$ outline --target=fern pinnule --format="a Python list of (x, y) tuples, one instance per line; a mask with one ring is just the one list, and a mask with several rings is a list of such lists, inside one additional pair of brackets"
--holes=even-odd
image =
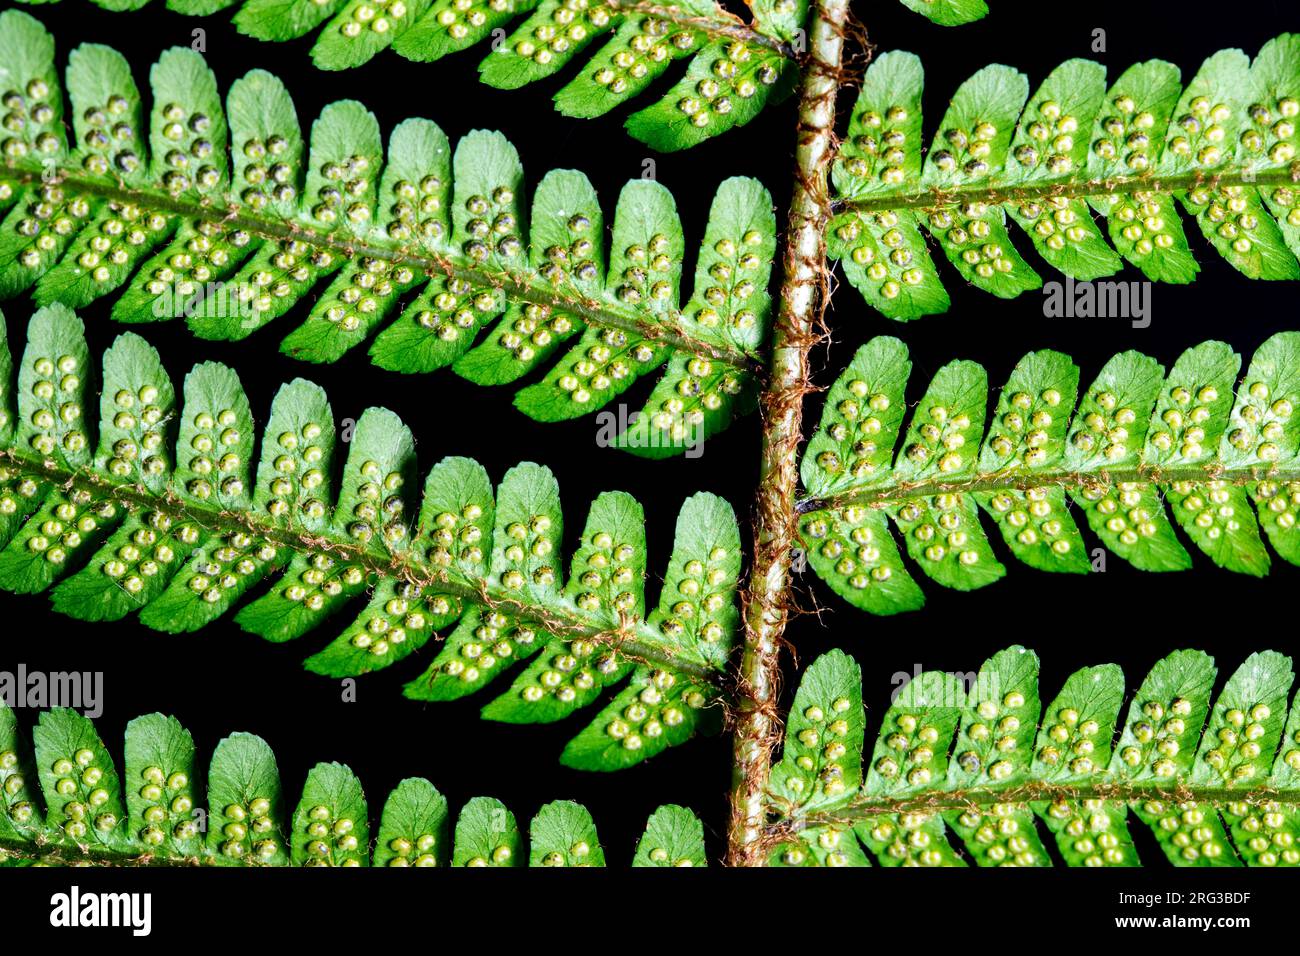
[(1088, 667), (1074, 673), (1049, 705), (1040, 698), (1037, 655), (1015, 645), (996, 654), (969, 681), (941, 672), (922, 672), (899, 690), (881, 720), (874, 748), (866, 753), (861, 673), (853, 659), (839, 650), (822, 655), (805, 672), (791, 711), (783, 757), (769, 778), (769, 805), (774, 818), (766, 835), (773, 865), (868, 865), (868, 854), (882, 866), (1052, 866), (1051, 843), (1066, 866), (1141, 866), (1129, 827), (1130, 815), (1146, 827), (1175, 866), (1300, 866), (1300, 818), (1300, 703), (1286, 713), (1294, 676), (1290, 658), (1273, 651), (1254, 653), (1228, 680), (1211, 704), (1217, 670), (1211, 656), (1196, 650), (1178, 650), (1156, 663), (1135, 693), (1123, 722), (1116, 725), (1125, 697), (1123, 672), (1115, 665)]
[(1175, 532), (1175, 526), (1220, 568), (1262, 577), (1271, 567), (1260, 526), (1280, 559), (1300, 565), (1300, 466), (1300, 333), (1286, 331), (1263, 342), (1238, 386), (1241, 357), (1223, 342), (1207, 342), (1186, 351), (1168, 373), (1151, 357), (1132, 350), (1113, 357), (1081, 396), (1078, 369), (1066, 355), (1048, 350), (1028, 354), (1015, 368), (986, 424), (987, 376), (981, 365), (954, 361), (937, 372), (903, 432), (904, 394), (912, 363), (899, 340), (881, 336), (865, 344), (833, 386), (800, 465), (806, 496), (799, 504), (801, 535), (814, 571), (852, 605), (886, 615), (921, 607), (925, 598), (903, 563), (888, 525), (895, 523), (911, 560), (937, 584), (965, 591), (989, 585), (1006, 574), (980, 524), (980, 511), (994, 521), (1011, 556), (1039, 570), (1086, 574), (1091, 568), (1089, 553), (1067, 503), (1073, 501), (1108, 552), (1146, 571), (1173, 571), (1191, 568), (1191, 558)]
[[(452, 830), (449, 802), (426, 778), (406, 778), (389, 793), (378, 819), (372, 821), (362, 784), (346, 765), (322, 762), (310, 770), (292, 814), (273, 750), (260, 736), (235, 732), (217, 743), (208, 767), (201, 768), (192, 736), (175, 718), (154, 713), (127, 723), (121, 776), (92, 721), (67, 708), (42, 712), (29, 747), (12, 710), (0, 701), (0, 865), (235, 866), (455, 866), (460, 867), (605, 866), (605, 858), (591, 814), (580, 804), (561, 799), (542, 806), (533, 818), (526, 839), (509, 808), (494, 798), (474, 797), (462, 807)], [(706, 866), (701, 823), (689, 810), (668, 804), (655, 810), (637, 847), (632, 866)]]
[(1300, 279), (1300, 189), (1296, 189), (1300, 96), (1300, 34), (1284, 34), (1268, 42), (1253, 62), (1239, 49), (1213, 54), (1184, 89), (1175, 65), (1155, 59), (1132, 66), (1107, 89), (1105, 68), (1096, 62), (1073, 58), (1053, 71), (1031, 97), (1025, 76), (1009, 66), (991, 65), (964, 82), (953, 97), (926, 154), (922, 155), (922, 65), (915, 55), (897, 50), (877, 57), (868, 69), (834, 173), (836, 214), (829, 228), (830, 253), (869, 303), (889, 318), (907, 320), (948, 310), (949, 298), (922, 234), (928, 232), (966, 283), (1005, 299), (1042, 287), (1042, 277), (1016, 250), (1005, 220), (1014, 219), (1047, 265), (1076, 280), (1094, 280), (1117, 272), (1126, 260), (1152, 281), (1189, 284), (1200, 270), (1182, 227), (1178, 206), (1195, 219), (1206, 239), (1229, 264), (1251, 279)]
[(605, 405), (666, 363), (666, 371), (617, 446), (651, 458), (683, 453), (752, 408), (770, 310), (767, 288), (776, 241), (771, 196), (754, 179), (729, 178), (717, 192), (698, 258), (694, 292), (683, 308), (678, 297), (686, 243), (672, 194), (653, 180), (633, 180), (622, 190), (608, 241), (596, 191), (581, 172), (555, 169), (540, 180), (527, 217), (522, 167), (514, 147), (498, 132), (472, 131), (453, 146), (431, 120), (408, 119), (392, 131), (386, 164), (377, 120), (361, 104), (348, 100), (327, 105), (305, 141), (290, 94), (273, 75), (256, 69), (232, 85), (224, 110), (212, 73), (197, 52), (178, 48), (165, 52), (151, 73), (153, 104), (147, 115), (124, 58), (108, 47), (88, 43), (71, 52), (67, 74), (75, 146), (64, 143), (53, 42), (39, 22), (15, 10), (0, 14), (7, 41), (0, 45), (0, 66), (13, 72), (31, 122), (5, 141), (0, 196), (11, 208), (0, 226), (0, 298), (34, 287), (38, 304), (58, 302), (79, 308), (121, 289), (111, 315), (120, 322), (145, 323), (184, 317), (194, 334), (210, 339), (241, 340), (288, 312), (328, 279), (305, 320), (282, 341), (282, 352), (307, 362), (332, 363), (369, 340), (371, 361), (392, 372), (425, 373), (448, 367), (479, 385), (508, 385), (549, 367), (544, 377), (517, 392), (516, 407), (541, 422), (577, 418)]
[[(328, 397), (302, 378), (280, 388), (256, 453), (254, 419), (236, 373), (217, 363), (200, 364), (187, 377), (180, 401), (155, 350), (132, 332), (119, 337), (105, 354), (98, 422), (89, 407), (94, 370), (80, 320), (66, 307), (49, 306), (32, 318), (15, 392), (7, 376), (0, 384), (0, 588), (29, 594), (50, 589), (55, 610), (86, 620), (113, 620), (139, 610), (141, 624), (170, 633), (196, 631), (225, 613), (264, 582), (281, 579), (237, 612), (239, 626), (274, 642), (295, 640), (362, 599), (366, 605), (342, 633), (305, 663), (310, 671), (336, 677), (359, 675), (401, 662), (443, 631), (447, 642), (406, 695), (421, 700), (450, 700), (479, 690), (533, 656), (511, 688), (484, 708), (484, 717), (517, 723), (555, 722), (597, 702), (605, 691), (623, 688), (565, 751), (564, 762), (588, 769), (620, 769), (688, 739), (707, 714), (739, 622), (734, 593), (740, 573), (739, 533), (731, 507), (715, 495), (696, 494), (683, 507), (659, 605), (645, 613), (645, 525), (641, 505), (625, 492), (605, 492), (594, 501), (566, 583), (561, 567), (562, 523), (558, 485), (549, 468), (526, 462), (510, 470), (494, 492), (484, 468), (468, 458), (445, 458), (430, 471), (415, 517), (415, 446), (409, 430), (388, 409), (368, 408), (347, 440), (345, 463)], [(13, 366), (5, 346), (0, 372)]]

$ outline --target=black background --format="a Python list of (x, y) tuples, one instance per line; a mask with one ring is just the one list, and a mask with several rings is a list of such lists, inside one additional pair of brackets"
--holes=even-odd
[[(699, 740), (617, 775), (592, 775), (562, 768), (555, 758), (583, 718), (545, 728), (482, 723), (476, 713), (489, 694), (453, 704), (420, 704), (401, 697), (400, 685), (420, 672), (434, 651), (358, 682), (359, 701), (343, 703), (338, 682), (301, 672), (300, 661), (334, 635), (330, 628), (280, 647), (242, 632), (227, 619), (196, 634), (174, 637), (148, 632), (133, 620), (91, 626), (52, 614), (44, 596), (4, 596), (0, 669), (93, 670), (106, 675), (101, 733), (116, 755), (127, 719), (159, 709), (188, 725), (204, 755), (230, 730), (258, 732), (276, 749), (287, 794), (295, 799), (306, 771), (319, 760), (346, 761), (365, 783), (375, 816), (387, 791), (405, 776), (426, 775), (456, 807), (478, 793), (501, 797), (524, 823), (548, 799), (575, 798), (592, 810), (611, 865), (626, 865), (649, 812), (667, 801), (690, 806), (704, 819), (712, 859), (724, 849), (730, 742), (724, 737)], [(1178, 575), (1142, 575), (1113, 558), (1104, 575), (1050, 576), (1009, 561), (1006, 581), (972, 594), (951, 593), (921, 580), (930, 602), (921, 613), (881, 620), (850, 610), (807, 572), (800, 584), (801, 615), (788, 630), (801, 667), (827, 648), (842, 647), (862, 664), (869, 718), (884, 711), (895, 673), (924, 669), (975, 670), (990, 653), (1017, 642), (1039, 651), (1046, 699), (1076, 666), (1120, 662), (1132, 687), (1158, 658), (1180, 646), (1200, 646), (1216, 656), (1225, 677), (1251, 650), (1296, 648), (1296, 569), (1276, 561), (1271, 579), (1255, 580), (1217, 570), (1197, 552), (1195, 570)], [(500, 129), (518, 146), (530, 185), (552, 166), (585, 170), (610, 214), (619, 189), (653, 158), (656, 177), (675, 193), (686, 230), (689, 272), (716, 184), (730, 174), (760, 177), (784, 211), (792, 166), (793, 104), (770, 109), (749, 125), (682, 154), (656, 155), (621, 131), (622, 112), (598, 121), (568, 120), (550, 109), (556, 80), (505, 93), (476, 83), (474, 67), (485, 47), (432, 64), (415, 64), (387, 51), (360, 70), (317, 72), (308, 56), (312, 39), (267, 45), (236, 34), (226, 13), (200, 19), (171, 14), (156, 3), (141, 13), (114, 14), (72, 1), (28, 9), (54, 32), (61, 64), (78, 42), (106, 42), (125, 52), (143, 89), (148, 67), (166, 46), (190, 44), (194, 27), (206, 29), (207, 57), (223, 89), (254, 66), (278, 73), (294, 96), (304, 132), (326, 102), (353, 97), (373, 109), (386, 133), (407, 116), (432, 117), (454, 140), (475, 128)], [(759, 421), (752, 415), (705, 444), (702, 458), (651, 463), (597, 445), (594, 417), (557, 425), (536, 424), (512, 409), (512, 390), (473, 387), (450, 372), (405, 378), (374, 368), (360, 348), (332, 367), (306, 366), (278, 354), (278, 340), (308, 313), (307, 303), (239, 345), (198, 341), (178, 322), (133, 327), (157, 346), (177, 383), (195, 362), (214, 358), (237, 368), (261, 421), (279, 384), (301, 374), (325, 386), (337, 418), (356, 418), (368, 404), (395, 410), (417, 435), (422, 472), (447, 453), (476, 457), (497, 481), (508, 467), (524, 459), (548, 464), (558, 476), (566, 514), (566, 556), (596, 493), (626, 489), (646, 504), (652, 577), (665, 567), (677, 510), (686, 496), (702, 488), (725, 496), (747, 523), (757, 474)], [(940, 365), (960, 356), (981, 361), (1000, 384), (1024, 351), (1051, 346), (1073, 355), (1088, 382), (1112, 353), (1135, 347), (1169, 365), (1183, 348), (1218, 335), (1246, 358), (1270, 333), (1296, 327), (1296, 284), (1249, 282), (1222, 262), (1188, 220), (1187, 231), (1203, 272), (1191, 287), (1155, 286), (1150, 328), (1134, 330), (1125, 320), (1045, 319), (1037, 292), (1006, 303), (967, 287), (946, 263), (939, 267), (954, 300), (949, 313), (900, 327), (871, 311), (845, 283), (829, 316), (834, 341), (812, 354), (817, 383), (828, 384), (860, 344), (878, 333), (901, 335), (915, 362), (912, 400)], [(926, 138), (959, 82), (990, 61), (1006, 62), (1028, 73), (1032, 90), (1058, 62), (1077, 55), (1102, 61), (1111, 79), (1136, 60), (1158, 56), (1181, 65), (1185, 82), (1208, 54), (1235, 45), (1253, 56), (1268, 38), (1300, 25), (1294, 0), (1273, 0), (1211, 15), (1186, 2), (1027, 3), (993, 0), (989, 19), (958, 29), (938, 28), (889, 0), (855, 3), (879, 52), (900, 47), (920, 54), (926, 67)], [(119, 332), (105, 300), (84, 311), (93, 352), (102, 351)], [(32, 302), (24, 298), (4, 305), (10, 343), (20, 350)], [(636, 409), (652, 384), (648, 379), (624, 399)], [(1149, 864), (1163, 857), (1134, 826)], [(1106, 53), (1090, 50), (1096, 28), (1106, 30)], [(815, 424), (821, 401), (812, 396), (804, 420)], [(1032, 245), (1021, 235), (1016, 246), (1034, 263)], [(842, 92), (842, 121), (856, 90)], [(1142, 278), (1130, 267), (1118, 279)]]

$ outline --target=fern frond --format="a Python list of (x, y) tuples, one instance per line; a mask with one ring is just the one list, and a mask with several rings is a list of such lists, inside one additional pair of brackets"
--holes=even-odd
[(717, 191), (698, 260), (694, 292), (683, 308), (678, 297), (686, 245), (673, 196), (653, 180), (633, 180), (622, 190), (608, 243), (596, 191), (581, 172), (554, 169), (537, 186), (528, 223), (522, 169), (515, 148), (499, 133), (472, 131), (453, 150), (445, 134), (430, 120), (410, 119), (393, 129), (386, 166), (377, 121), (363, 106), (350, 100), (327, 105), (304, 141), (290, 95), (276, 77), (256, 69), (232, 85), (224, 112), (213, 75), (196, 52), (167, 50), (151, 73), (153, 100), (145, 137), (142, 102), (123, 57), (107, 47), (85, 44), (70, 54), (67, 76), (76, 146), (66, 148), (52, 40), (39, 23), (19, 11), (0, 13), (0, 66), (14, 75), (18, 110), (30, 119), (2, 143), (7, 165), (0, 177), (12, 208), (0, 224), (0, 299), (32, 288), (39, 304), (59, 302), (78, 308), (121, 289), (111, 315), (120, 322), (143, 323), (184, 317), (194, 334), (207, 339), (241, 340), (305, 300), (327, 279), (307, 318), (281, 342), (282, 352), (308, 362), (333, 362), (368, 340), (373, 363), (398, 373), (424, 373), (448, 367), (472, 382), (501, 386), (549, 367), (543, 378), (517, 392), (516, 407), (541, 422), (570, 419), (596, 410), (663, 365), (667, 367), (632, 428), (617, 436), (619, 446), (650, 458), (680, 454), (752, 408), (770, 310), (767, 288), (775, 246), (775, 220), (768, 192), (754, 179), (730, 178)]
[[(127, 724), (121, 776), (92, 721), (67, 708), (41, 713), (29, 747), (12, 710), (0, 701), (0, 860), (2, 864), (158, 866), (242, 865), (247, 866), (605, 866), (604, 854), (590, 813), (578, 803), (561, 800), (543, 805), (532, 819), (526, 842), (508, 808), (493, 798), (473, 797), (460, 811), (452, 836), (449, 802), (427, 779), (406, 778), (388, 795), (378, 820), (372, 820), (362, 785), (347, 765), (321, 762), (310, 771), (291, 814), (273, 751), (260, 736), (236, 732), (218, 743), (203, 777), (192, 735), (175, 718), (156, 713), (136, 718)], [(669, 804), (654, 811), (638, 844), (632, 866), (706, 866), (702, 826), (691, 811)]]
[(1271, 567), (1260, 526), (1280, 559), (1300, 565), (1300, 414), (1300, 333), (1285, 331), (1260, 346), (1239, 386), (1240, 357), (1226, 343), (1211, 341), (1187, 350), (1170, 370), (1135, 350), (1114, 356), (1080, 397), (1078, 369), (1066, 355), (1048, 350), (1031, 353), (1019, 361), (986, 424), (987, 374), (969, 360), (952, 362), (937, 373), (913, 413), (896, 458), (911, 365), (906, 348), (896, 338), (878, 337), (865, 344), (829, 391), (819, 427), (805, 450), (800, 469), (807, 496), (799, 503), (801, 536), (816, 573), (851, 604), (877, 614), (917, 609), (925, 600), (901, 558), (888, 524), (895, 523), (910, 558), (934, 583), (964, 591), (986, 586), (1006, 574), (980, 524), (980, 511), (993, 521), (1012, 556), (1039, 570), (1086, 574), (1091, 567), (1087, 548), (1068, 505), (1072, 500), (1107, 550), (1144, 571), (1177, 571), (1192, 566), (1175, 526), (1219, 567), (1262, 577)]
[(1201, 651), (1178, 650), (1156, 664), (1132, 698), (1123, 724), (1116, 726), (1125, 696), (1123, 673), (1113, 664), (1085, 668), (1074, 673), (1046, 708), (1040, 697), (1037, 655), (1015, 645), (989, 658), (970, 686), (953, 674), (926, 671), (901, 688), (882, 719), (873, 752), (866, 756), (860, 668), (839, 650), (824, 654), (808, 668), (794, 700), (782, 761), (773, 769), (769, 785), (771, 862), (778, 865), (868, 865), (867, 853), (883, 866), (1052, 866), (1051, 843), (1067, 866), (1141, 866), (1129, 829), (1132, 818), (1149, 829), (1170, 862), (1178, 866), (1299, 866), (1300, 853), (1300, 703), (1286, 713), (1294, 675), (1290, 658), (1271, 650), (1255, 653), (1229, 678), (1211, 705), (1217, 670), (1213, 659)]
[(534, 656), (510, 689), (484, 708), (484, 717), (517, 723), (554, 722), (595, 703), (606, 690), (622, 689), (565, 751), (563, 762), (586, 769), (621, 769), (688, 739), (705, 719), (738, 625), (739, 531), (731, 507), (715, 495), (699, 493), (684, 503), (657, 608), (645, 614), (646, 544), (642, 507), (625, 492), (605, 492), (594, 501), (566, 583), (561, 565), (562, 517), (557, 482), (548, 468), (527, 462), (510, 469), (494, 493), (485, 469), (469, 458), (445, 458), (430, 471), (416, 510), (414, 441), (408, 429), (388, 409), (370, 408), (360, 416), (343, 457), (328, 399), (320, 388), (301, 378), (279, 389), (256, 452), (252, 414), (236, 373), (214, 362), (194, 367), (179, 399), (155, 350), (133, 332), (120, 336), (104, 355), (99, 415), (91, 407), (95, 374), (79, 319), (64, 306), (49, 306), (33, 316), (15, 390), (5, 376), (0, 443), (0, 588), (28, 594), (50, 589), (55, 610), (86, 621), (113, 620), (139, 610), (141, 624), (170, 633), (196, 631), (217, 618), (264, 582), (280, 579), (236, 614), (238, 625), (275, 643), (299, 638), (358, 600), (365, 605), (339, 636), (305, 662), (308, 670), (333, 677), (358, 675), (396, 664), (445, 631), (446, 644), (406, 695), (421, 700), (449, 700), (477, 691)]
[[(662, 152), (685, 149), (751, 121), (765, 108), (789, 97), (799, 73), (808, 0), (746, 0), (751, 14), (747, 21), (709, 0), (370, 0), (168, 0), (167, 8), (181, 14), (206, 15), (239, 5), (233, 21), (239, 32), (263, 41), (286, 41), (320, 30), (311, 53), (314, 64), (325, 71), (359, 67), (389, 47), (412, 62), (431, 62), (492, 40), (491, 51), (478, 66), (481, 82), (506, 91), (552, 78), (577, 62), (577, 70), (553, 98), (558, 113), (575, 118), (597, 118), (633, 100), (669, 72), (674, 61), (690, 58), (684, 74), (655, 103), (629, 115), (624, 126), (633, 137)], [(125, 9), (119, 0), (94, 0), (100, 6), (115, 10)], [(129, 0), (127, 9), (142, 8), (149, 0)]]
[(907, 320), (948, 310), (949, 298), (922, 233), (929, 233), (964, 280), (998, 297), (1011, 298), (1044, 285), (1038, 271), (1016, 251), (1006, 220), (1014, 220), (1049, 267), (1077, 280), (1093, 280), (1116, 273), (1126, 260), (1154, 282), (1189, 283), (1199, 271), (1177, 209), (1194, 218), (1206, 239), (1227, 262), (1252, 279), (1300, 279), (1300, 165), (1296, 159), (1300, 140), (1300, 34), (1285, 34), (1268, 42), (1253, 62), (1239, 50), (1224, 50), (1208, 58), (1185, 89), (1175, 65), (1154, 59), (1130, 67), (1107, 90), (1104, 66), (1087, 60), (1071, 59), (1054, 70), (1031, 97), (1026, 76), (1005, 65), (986, 66), (957, 89), (926, 155), (922, 156), (922, 65), (914, 54), (896, 51), (879, 56), (868, 69), (833, 176), (838, 193), (830, 229), (830, 253), (869, 303), (889, 318)]

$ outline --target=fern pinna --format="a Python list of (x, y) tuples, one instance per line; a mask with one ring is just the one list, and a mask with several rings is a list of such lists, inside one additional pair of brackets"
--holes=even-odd
[(1295, 867), (1300, 859), (1300, 702), (1286, 712), (1294, 677), (1291, 658), (1270, 650), (1250, 655), (1211, 701), (1217, 672), (1213, 659), (1201, 651), (1178, 650), (1156, 664), (1133, 695), (1123, 722), (1117, 723), (1125, 697), (1123, 672), (1110, 664), (1079, 669), (1045, 707), (1040, 693), (1037, 655), (1016, 645), (994, 655), (968, 682), (948, 672), (922, 672), (899, 690), (882, 718), (873, 750), (866, 752), (861, 674), (856, 662), (838, 650), (822, 655), (805, 672), (791, 709), (784, 753), (769, 779), (771, 820), (764, 836), (773, 866), (867, 866), (871, 857), (884, 866), (1045, 866), (1054, 862), (1049, 843), (1067, 866), (1141, 866), (1129, 827), (1130, 815), (1151, 833), (1170, 862), (1178, 866)]
[(1133, 350), (1113, 357), (1080, 397), (1078, 367), (1064, 354), (1046, 350), (1027, 354), (1015, 368), (986, 421), (988, 374), (975, 362), (955, 361), (938, 370), (903, 431), (910, 363), (907, 350), (899, 340), (881, 336), (864, 345), (829, 391), (818, 430), (808, 441), (801, 467), (806, 496), (799, 503), (801, 536), (814, 571), (850, 604), (885, 615), (920, 608), (925, 598), (905, 566), (889, 528), (894, 523), (910, 558), (935, 584), (967, 591), (985, 586), (1005, 575), (980, 524), (981, 511), (989, 517), (1013, 557), (1039, 570), (1086, 574), (1091, 568), (1089, 553), (1068, 505), (1073, 501), (1108, 552), (1146, 571), (1176, 571), (1192, 567), (1174, 526), (1221, 568), (1262, 577), (1271, 559), (1258, 531), (1261, 526), (1278, 557), (1300, 565), (1300, 414), (1300, 333), (1284, 332), (1265, 341), (1238, 384), (1242, 358), (1223, 342), (1207, 342), (1186, 351), (1167, 373), (1157, 361)]
[(995, 296), (1010, 298), (1043, 285), (1036, 269), (1017, 252), (1006, 222), (1013, 219), (1047, 265), (1076, 280), (1092, 280), (1118, 272), (1126, 261), (1154, 282), (1189, 283), (1200, 270), (1180, 222), (1179, 207), (1194, 218), (1208, 243), (1233, 267), (1253, 279), (1300, 279), (1300, 190), (1296, 186), (1300, 140), (1300, 34), (1285, 34), (1267, 43), (1252, 62), (1241, 50), (1224, 50), (1210, 57), (1184, 89), (1175, 65), (1154, 59), (1126, 69), (1107, 90), (1105, 68), (1092, 61), (1073, 59), (1055, 69), (1031, 96), (1025, 75), (1010, 67), (992, 64), (959, 87), (923, 157), (921, 103), (924, 71), (916, 55), (897, 51), (878, 56), (867, 71), (833, 175), (837, 196), (827, 239), (847, 278), (873, 307), (891, 319), (906, 320), (948, 310), (950, 300), (922, 233), (929, 235), (964, 281)]
[(165, 52), (151, 73), (153, 100), (148, 119), (126, 62), (115, 50), (89, 43), (71, 52), (67, 73), (74, 147), (65, 144), (53, 39), (38, 22), (18, 11), (0, 13), (0, 66), (10, 71), (16, 132), (4, 137), (0, 195), (10, 208), (0, 227), (0, 298), (33, 288), (38, 303), (82, 307), (121, 289), (111, 315), (122, 322), (145, 323), (184, 317), (195, 334), (208, 339), (242, 340), (310, 296), (318, 283), (330, 279), (305, 318), (281, 343), (282, 352), (309, 362), (333, 362), (367, 341), (374, 364), (402, 374), (450, 368), (483, 386), (508, 384), (550, 366), (544, 377), (517, 392), (516, 407), (541, 422), (570, 419), (596, 410), (666, 363), (667, 367), (643, 408), (618, 437), (617, 446), (652, 458), (682, 453), (751, 409), (770, 310), (767, 288), (775, 243), (775, 221), (768, 192), (753, 179), (729, 178), (717, 191), (696, 266), (694, 294), (683, 308), (678, 297), (686, 243), (672, 194), (652, 180), (633, 180), (621, 193), (608, 242), (601, 206), (587, 177), (573, 170), (553, 170), (538, 183), (527, 223), (522, 167), (514, 147), (497, 132), (471, 131), (455, 148), (431, 120), (408, 120), (393, 130), (385, 165), (378, 123), (362, 105), (347, 100), (326, 106), (305, 144), (290, 95), (276, 77), (257, 69), (233, 84), (223, 111), (215, 79), (199, 54), (180, 48)]
[[(638, 110), (624, 122), (631, 135), (660, 151), (683, 150), (752, 120), (767, 106), (788, 98), (797, 78), (807, 0), (753, 0), (747, 20), (708, 0), (389, 0), (241, 0), (169, 0), (167, 8), (183, 14), (208, 15), (241, 3), (233, 22), (240, 32), (260, 40), (284, 42), (320, 30), (310, 56), (318, 69), (339, 70), (360, 66), (390, 46), (403, 57), (416, 62), (431, 62), (492, 40), (490, 54), (478, 65), (481, 82), (507, 91), (554, 77), (578, 61), (582, 66), (554, 96), (556, 110), (569, 117), (598, 118), (638, 97), (672, 69), (674, 61), (690, 58), (685, 73), (650, 106)], [(139, 9), (149, 0), (96, 0), (111, 10)], [(527, 15), (511, 34), (503, 28)], [(600, 48), (587, 57), (586, 49), (597, 42)]]
[(90, 404), (96, 375), (79, 319), (64, 306), (49, 306), (33, 317), (14, 388), (9, 351), (0, 347), (4, 408), (0, 436), (0, 588), (29, 594), (51, 588), (54, 609), (84, 620), (116, 620), (138, 610), (143, 625), (170, 633), (196, 631), (228, 611), (261, 583), (279, 577), (269, 590), (240, 609), (236, 622), (276, 643), (299, 638), (358, 600), (365, 606), (334, 640), (306, 661), (308, 670), (333, 677), (359, 675), (401, 662), (443, 631), (447, 642), (405, 693), (416, 700), (452, 700), (481, 690), (519, 663), (533, 659), (483, 712), (488, 719), (517, 723), (557, 722), (622, 687), (562, 754), (565, 764), (593, 770), (621, 770), (682, 742), (713, 715), (708, 711), (738, 625), (735, 589), (740, 571), (739, 532), (731, 507), (716, 495), (696, 494), (683, 505), (657, 608), (646, 615), (646, 531), (641, 505), (624, 492), (604, 492), (593, 504), (566, 583), (562, 570), (562, 517), (557, 483), (548, 468), (525, 462), (507, 473), (494, 495), (486, 470), (469, 458), (445, 458), (430, 471), (417, 512), (414, 507), (415, 453), (411, 432), (389, 410), (370, 408), (358, 419), (339, 475), (334, 464), (339, 431), (324, 391), (301, 378), (283, 387), (273, 402), (258, 453), (251, 410), (235, 372), (214, 362), (194, 367), (178, 396), (155, 350), (133, 333), (123, 334), (104, 354), (99, 415)]
[[(497, 799), (475, 796), (460, 809), (452, 832), (449, 802), (426, 778), (406, 778), (388, 795), (374, 829), (360, 780), (342, 763), (319, 763), (308, 773), (295, 807), (283, 788), (274, 752), (262, 737), (235, 732), (218, 743), (207, 766), (200, 765), (192, 736), (175, 718), (156, 713), (134, 719), (126, 727), (122, 775), (91, 721), (69, 709), (43, 712), (27, 747), (13, 711), (0, 701), (0, 866), (109, 864), (121, 865), (333, 866), (580, 867), (606, 865), (592, 815), (580, 804), (561, 799), (539, 808), (525, 837), (509, 809)], [(706, 866), (701, 822), (687, 809), (666, 804), (652, 814), (635, 850), (632, 866)]]

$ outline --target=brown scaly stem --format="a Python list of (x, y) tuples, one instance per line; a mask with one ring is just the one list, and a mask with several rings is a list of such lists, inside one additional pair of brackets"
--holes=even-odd
[(781, 724), (776, 712), (779, 684), (779, 649), (786, 621), (791, 557), (796, 531), (797, 448), (801, 436), (802, 400), (809, 387), (808, 354), (817, 337), (828, 299), (824, 233), (831, 214), (827, 172), (834, 154), (835, 109), (848, 13), (848, 0), (819, 0), (810, 10), (809, 56), (800, 97), (795, 180), (788, 222), (779, 310), (773, 336), (771, 368), (762, 401), (762, 454), (755, 510), (754, 557), (744, 612), (745, 638), (737, 684), (728, 862), (732, 866), (763, 866), (764, 789)]

